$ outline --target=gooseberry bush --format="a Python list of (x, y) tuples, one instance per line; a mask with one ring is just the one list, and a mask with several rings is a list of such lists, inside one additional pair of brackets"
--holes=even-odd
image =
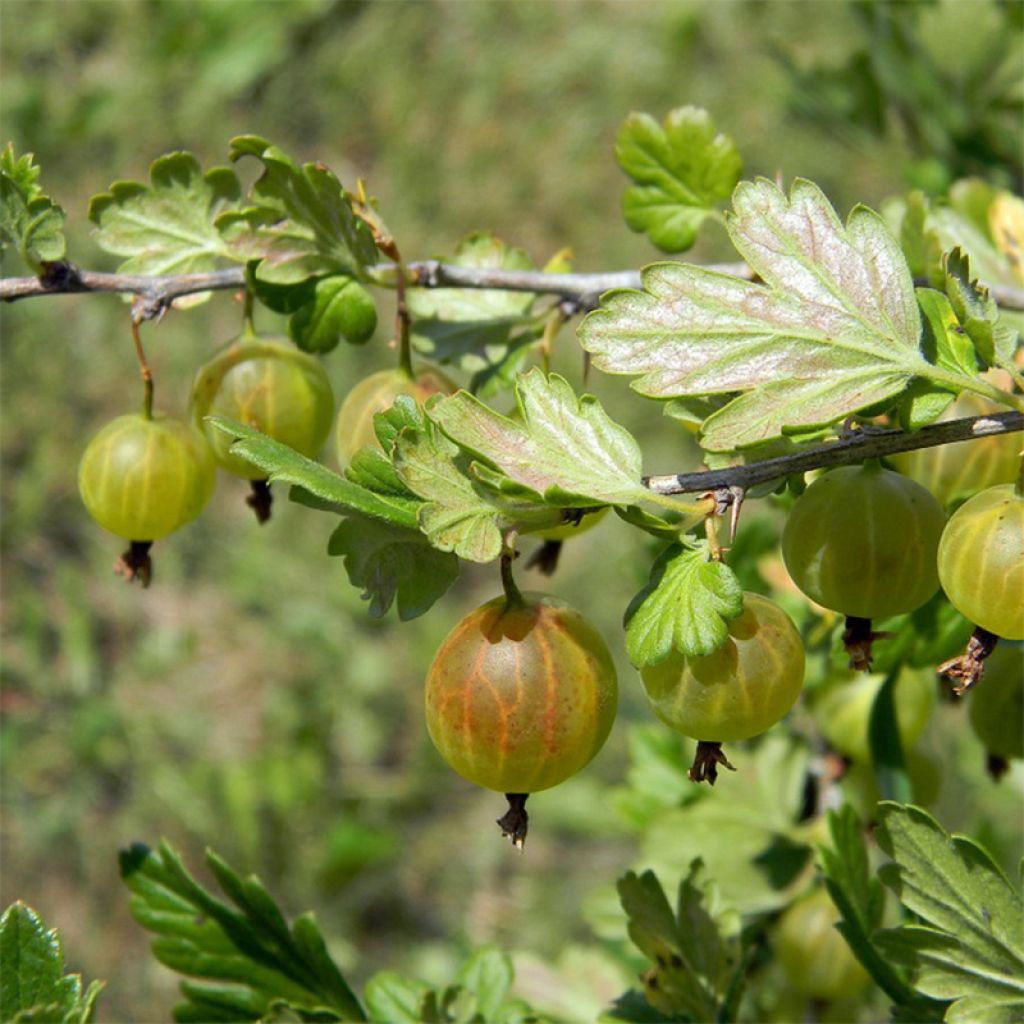
[[(661, 121), (635, 113), (621, 127), (615, 154), (630, 182), (622, 199), (626, 223), (668, 255), (687, 251), (707, 224), (724, 226), (741, 262), (713, 268), (666, 258), (637, 272), (575, 273), (565, 252), (537, 268), (525, 253), (482, 231), (463, 241), (450, 260), (410, 261), (362, 181), (348, 190), (322, 162), (299, 163), (263, 137), (233, 138), (229, 161), (255, 163), (258, 178), (244, 191), (232, 165), (204, 170), (189, 152), (159, 157), (147, 182), (117, 181), (88, 208), (99, 245), (122, 261), (113, 274), (83, 270), (67, 258), (62, 209), (41, 189), (38, 166), (9, 146), (1, 159), (3, 243), (33, 274), (2, 281), (5, 300), (78, 292), (134, 295), (127, 324), (142, 375), (141, 400), (84, 444), (78, 484), (85, 508), (101, 527), (131, 544), (117, 564), (124, 575), (158, 587), (149, 548), (199, 516), (213, 491), (214, 465), (251, 484), (248, 500), (261, 523), (271, 515), (271, 486), (336, 524), (329, 544), (374, 617), (431, 613), (468, 563), (495, 565), (495, 597), (456, 623), (424, 672), (424, 724), (440, 756), (464, 779), (507, 797), (499, 827), (521, 849), (528, 835), (527, 799), (586, 769), (614, 727), (620, 686), (643, 688), (652, 720), (630, 732), (631, 770), (608, 804), (640, 830), (648, 866), (622, 875), (616, 887), (640, 980), (605, 1012), (609, 1019), (636, 1021), (833, 1020), (1012, 1021), (1024, 1014), (1024, 910), (1020, 888), (977, 840), (949, 833), (925, 809), (942, 783), (941, 765), (917, 748), (940, 695), (971, 704), (962, 720), (987, 751), (993, 786), (1021, 754), (1024, 616), (1024, 478), (1021, 471), (1024, 200), (974, 177), (955, 183), (942, 198), (895, 197), (879, 213), (858, 205), (844, 221), (816, 183), (743, 180), (740, 151), (703, 110), (683, 106)], [(515, 996), (509, 957), (493, 947), (474, 951), (450, 985), (437, 988), (384, 969), (356, 997), (310, 913), (288, 921), (256, 876), (242, 876), (211, 851), (206, 862), (226, 900), (198, 884), (169, 845), (124, 850), (120, 865), (136, 921), (154, 935), (154, 956), (185, 978), (175, 1020), (535, 1021), (552, 1016)], [(91, 1021), (99, 988), (64, 972), (59, 939), (22, 903), (3, 915), (3, 1019)], [(605, 637), (556, 594), (561, 545), (600, 545), (598, 523), (610, 513), (650, 539), (649, 581), (624, 607), (624, 634)], [(243, 295), (242, 327), (194, 373), (187, 422), (163, 416), (140, 328), (227, 291)], [(697, 438), (704, 464), (700, 471), (645, 476), (639, 442), (577, 381), (551, 371), (551, 348), (569, 326), (590, 368), (630, 378), (637, 400), (660, 403), (668, 430)], [(337, 403), (321, 361), (340, 343), (370, 343), (386, 293), (395, 293), (394, 367), (368, 376)], [(519, 590), (516, 560), (525, 551), (551, 577), (550, 594)], [(637, 674), (619, 680), (613, 651), (622, 647)], [(284, 317), (276, 335), (255, 325)]]

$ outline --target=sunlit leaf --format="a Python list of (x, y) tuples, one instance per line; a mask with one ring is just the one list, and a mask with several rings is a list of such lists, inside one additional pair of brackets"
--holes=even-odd
[(0, 156), (0, 259), (8, 248), (15, 248), (26, 265), (36, 272), (40, 272), (43, 263), (61, 260), (66, 253), (66, 241), (63, 234), (64, 210), (43, 193), (38, 183), (40, 170), (30, 153), (16, 158), (12, 143), (8, 143)]
[(898, 245), (876, 213), (858, 206), (844, 227), (817, 185), (798, 179), (787, 198), (772, 182), (762, 180), (737, 186), (729, 229), (735, 245), (765, 285), (678, 263), (655, 263), (643, 272), (644, 291), (617, 291), (604, 296), (602, 308), (587, 316), (578, 335), (599, 368), (609, 373), (642, 375), (632, 386), (644, 395), (663, 398), (745, 392), (704, 421), (702, 444), (713, 452), (745, 447), (792, 430), (820, 426), (899, 395), (915, 376), (950, 378), (927, 362), (920, 349), (921, 322), (910, 273)]
[(610, 419), (596, 398), (588, 395), (577, 396), (565, 378), (535, 369), (517, 379), (517, 396), (521, 417), (519, 421), (504, 417), (464, 391), (432, 405), (430, 415), (458, 445), (497, 467), (511, 479), (551, 501), (569, 507), (585, 507), (600, 504), (633, 505), (649, 496), (641, 481), (641, 450), (627, 430)]
[(675, 650), (691, 658), (708, 655), (720, 647), (728, 638), (728, 622), (740, 614), (743, 608), (743, 590), (733, 571), (725, 563), (711, 559), (710, 545), (704, 540), (694, 546), (672, 545), (654, 562), (649, 583), (634, 599), (626, 613), (626, 648), (632, 663), (638, 667), (659, 664)]
[(314, 162), (298, 165), (284, 151), (258, 136), (238, 136), (231, 141), (231, 159), (235, 161), (250, 155), (261, 161), (264, 171), (251, 190), (248, 207), (221, 216), (217, 222), (237, 259), (260, 261), (254, 272), (258, 279), (275, 284), (294, 284), (312, 277), (331, 275), (360, 276), (364, 268), (375, 260), (377, 249), (367, 222), (355, 215), (350, 198), (334, 174), (322, 163)]
[[(108, 192), (93, 196), (89, 206), (89, 217), (97, 227), (96, 242), (107, 251), (124, 258), (117, 270), (124, 274), (182, 274), (212, 271), (234, 258), (214, 223), (218, 215), (237, 207), (240, 197), (240, 187), (233, 170), (217, 166), (204, 173), (195, 157), (189, 152), (174, 152), (161, 157), (151, 165), (149, 185), (126, 180), (114, 182)], [(181, 297), (174, 302), (181, 307), (193, 305), (208, 299), (210, 292)]]
[(623, 122), (616, 144), (616, 157), (621, 167), (636, 182), (624, 192), (622, 204), (626, 222), (634, 231), (646, 233), (652, 242), (664, 252), (681, 252), (690, 248), (703, 221), (719, 202), (728, 198), (740, 177), (742, 164), (736, 145), (729, 136), (716, 132), (715, 123), (706, 110), (687, 105), (671, 111), (661, 124), (645, 113), (633, 113)]

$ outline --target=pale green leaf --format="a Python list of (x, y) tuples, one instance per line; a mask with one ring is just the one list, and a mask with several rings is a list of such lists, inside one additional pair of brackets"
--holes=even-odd
[(460, 968), (456, 981), (475, 997), (477, 1009), (484, 1021), (496, 1021), (513, 983), (513, 972), (512, 965), (507, 955), (497, 948), (488, 946), (474, 951)]
[(502, 541), (498, 522), (499, 512), (457, 462), (460, 452), (428, 419), (421, 428), (407, 428), (398, 435), (393, 452), (393, 462), (400, 480), (425, 503), (419, 509), (418, 526), (434, 547), (470, 561), (490, 562), (499, 556)]
[(63, 234), (64, 210), (43, 193), (38, 183), (40, 171), (31, 153), (16, 158), (12, 143), (8, 143), (0, 156), (0, 259), (9, 247), (15, 248), (26, 265), (35, 273), (41, 272), (43, 263), (61, 260), (66, 253), (66, 241)]
[(578, 337), (599, 368), (610, 373), (643, 375), (632, 386), (649, 397), (670, 398), (744, 392), (705, 420), (701, 444), (714, 452), (746, 447), (788, 432), (830, 424), (853, 412), (896, 398), (915, 376), (950, 378), (927, 362), (920, 351), (921, 324), (911, 276), (898, 245), (876, 213), (858, 206), (844, 227), (820, 189), (809, 181), (797, 180), (788, 198), (773, 183), (762, 180), (737, 186), (729, 228), (734, 244), (765, 284), (758, 284), (680, 263), (656, 263), (643, 271), (643, 290), (610, 292), (581, 325)]
[(999, 322), (999, 308), (984, 285), (972, 278), (969, 258), (960, 248), (956, 248), (943, 259), (944, 287), (956, 317), (986, 363), (990, 365), (1013, 369), (1013, 358), (1019, 342), (1018, 332)]
[(250, 204), (240, 211), (225, 213), (217, 222), (237, 259), (260, 261), (254, 272), (258, 280), (278, 284), (295, 284), (314, 276), (347, 275), (358, 277), (375, 258), (377, 251), (369, 226), (354, 213), (351, 200), (334, 174), (319, 161), (298, 165), (283, 151), (259, 136), (240, 136), (232, 139), (230, 156), (233, 162), (250, 155), (261, 161), (264, 172), (251, 189)]
[(1020, 1020), (1024, 1013), (1024, 904), (1019, 883), (1010, 883), (984, 849), (967, 837), (948, 834), (928, 813), (916, 807), (884, 802), (879, 805), (878, 843), (894, 862), (883, 869), (881, 879), (894, 891), (905, 908), (917, 916), (923, 924), (899, 928), (896, 937), (888, 939), (890, 953), (899, 948), (916, 973), (916, 987), (926, 995), (954, 1001), (945, 1019), (958, 1021), (979, 1020), (1006, 1022)]
[(210, 416), (207, 420), (212, 426), (235, 439), (230, 451), (266, 472), (270, 481), (278, 481), (300, 487), (315, 497), (338, 507), (338, 511), (353, 511), (409, 529), (416, 529), (418, 501), (402, 496), (374, 492), (347, 479), (252, 428), (226, 418)]
[(372, 617), (381, 618), (395, 602), (400, 620), (407, 621), (425, 613), (445, 594), (459, 575), (459, 563), (455, 555), (440, 551), (430, 545), (422, 533), (352, 514), (343, 519), (330, 538), (328, 549), (329, 555), (342, 556), (350, 583), (362, 589), (363, 599), (370, 602), (369, 612)]
[[(411, 338), (415, 348), (437, 362), (453, 364), (470, 373), (487, 376), (496, 373), (508, 357), (510, 337), (515, 330), (528, 326), (533, 321), (529, 313), (536, 296), (530, 292), (485, 289), (430, 288), (410, 288), (407, 293), (408, 308), (413, 318)], [(518, 270), (536, 269), (526, 253), (487, 233), (474, 233), (461, 242), (450, 262), (458, 266), (483, 269)]]
[(385, 970), (377, 973), (368, 980), (364, 991), (364, 995), (371, 1021), (387, 1024), (423, 1024), (420, 1007), (424, 997), (430, 993), (430, 986), (418, 980), (406, 978), (391, 970)]
[(634, 599), (626, 613), (626, 648), (632, 663), (639, 668), (660, 663), (675, 651), (691, 658), (710, 654), (724, 643), (728, 636), (728, 622), (740, 614), (743, 608), (743, 591), (738, 579), (728, 566), (711, 558), (710, 545), (704, 540), (694, 546), (672, 545), (654, 562), (649, 583)]
[(616, 157), (621, 167), (635, 183), (624, 192), (622, 203), (625, 219), (632, 230), (645, 233), (657, 247), (666, 252), (682, 252), (691, 247), (704, 220), (719, 202), (729, 197), (742, 172), (742, 163), (736, 145), (729, 136), (716, 132), (714, 121), (706, 110), (687, 105), (671, 111), (660, 125), (646, 113), (632, 113), (623, 124), (616, 143)]
[(589, 395), (577, 396), (564, 378), (535, 369), (517, 379), (517, 398), (521, 417), (518, 421), (502, 416), (466, 392), (460, 392), (431, 406), (430, 416), (460, 446), (497, 467), (512, 480), (562, 506), (586, 507), (601, 504), (633, 505), (649, 495), (641, 481), (641, 451), (632, 435), (609, 418), (596, 398)]
[(807, 749), (788, 735), (776, 733), (767, 735), (753, 752), (731, 748), (730, 756), (744, 785), (731, 787), (728, 800), (719, 799), (720, 794), (706, 793), (686, 806), (663, 811), (644, 832), (639, 864), (653, 868), (663, 880), (684, 877), (693, 859), (698, 856), (715, 865), (715, 878), (725, 904), (744, 914), (762, 913), (785, 906), (807, 882), (811, 859), (810, 847), (790, 835), (803, 801), (808, 758)]
[[(240, 195), (239, 184), (231, 168), (215, 167), (204, 173), (195, 157), (189, 152), (174, 152), (161, 157), (151, 164), (149, 185), (128, 181), (113, 182), (108, 192), (93, 196), (89, 206), (89, 217), (96, 226), (96, 241), (105, 250), (124, 258), (117, 268), (120, 273), (163, 275), (208, 272), (216, 269), (233, 257), (214, 223), (217, 216), (238, 206)], [(210, 292), (175, 299), (177, 306), (193, 305), (210, 297)]]
[(619, 895), (628, 919), (628, 930), (631, 940), (652, 963), (650, 974), (655, 983), (646, 987), (647, 998), (661, 1013), (684, 1014), (689, 1020), (715, 1021), (726, 999), (732, 977), (740, 961), (739, 922), (735, 916), (717, 908), (717, 892), (703, 876), (701, 859), (695, 859), (680, 884), (676, 912), (670, 906), (657, 876), (649, 870), (638, 876), (631, 871), (618, 882)]

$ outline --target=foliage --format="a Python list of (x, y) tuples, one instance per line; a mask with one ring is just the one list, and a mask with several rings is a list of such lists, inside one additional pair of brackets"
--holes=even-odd
[(0, 1016), (4, 1021), (64, 1024), (87, 1024), (94, 1020), (97, 998), (104, 984), (94, 980), (83, 993), (81, 975), (64, 973), (64, 960), (60, 939), (55, 929), (47, 929), (39, 915), (31, 908), (17, 901), (6, 909), (0, 923)]
[(45, 263), (59, 260), (65, 255), (66, 243), (63, 233), (64, 211), (44, 193), (38, 182), (41, 169), (35, 164), (32, 153), (15, 156), (13, 143), (9, 142), (0, 156), (0, 257), (10, 247), (16, 248), (23, 262), (36, 272), (40, 271)]
[[(606, 631), (653, 559), (652, 579), (630, 606), (625, 648), (639, 664), (717, 643), (742, 587), (772, 594), (802, 626), (812, 690), (827, 684), (842, 625), (797, 597), (772, 564), (787, 484), (769, 480), (722, 562), (708, 499), (693, 505), (651, 497), (640, 466), (697, 459), (690, 436), (663, 420), (659, 439), (609, 379), (582, 380), (556, 333), (577, 307), (499, 289), (411, 289), (412, 342), (468, 377), (469, 392), (420, 407), (406, 398), (377, 418), (378, 438), (340, 476), (235, 423), (216, 425), (256, 467), (293, 490), (259, 540), (216, 501), (230, 545), (211, 516), (167, 548), (160, 592), (137, 604), (79, 571), (106, 558), (66, 502), (66, 446), (51, 443), (124, 396), (113, 322), (74, 299), (76, 341), (60, 360), (38, 358), (38, 341), (67, 327), (19, 304), (6, 378), (33, 382), (11, 406), (4, 539), (18, 590), (4, 612), (10, 647), (4, 766), (15, 764), (15, 878), (46, 855), (69, 906), (95, 905), (111, 944), (87, 944), (90, 959), (130, 945), (108, 918), (104, 835), (170, 832), (187, 851), (209, 836), (249, 863), (291, 902), (322, 907), (332, 955), (352, 978), (369, 961), (390, 965), (366, 987), (365, 1011), (382, 1019), (536, 1019), (556, 1000), (516, 1000), (531, 976), (493, 946), (540, 949), (551, 986), (565, 990), (574, 906), (608, 864), (636, 858), (622, 887), (644, 962), (625, 943), (621, 911), (585, 968), (606, 981), (648, 965), (657, 993), (627, 992), (613, 1012), (620, 1018), (759, 1019), (803, 1019), (809, 1008), (791, 1005), (770, 947), (775, 915), (810, 885), (820, 809), (839, 800), (834, 760), (802, 708), (764, 741), (729, 753), (740, 770), (725, 800), (685, 784), (685, 741), (637, 724), (636, 686), (624, 698), (631, 763), (618, 790), (624, 733), (592, 771), (538, 801), (539, 841), (521, 873), (473, 842), (479, 810), (421, 751), (422, 707), (414, 685), (448, 613), (398, 628), (358, 613), (417, 618), (447, 593), (465, 561), (488, 562), (513, 540), (610, 504), (617, 508), (590, 545), (569, 538), (557, 580)], [(763, 113), (774, 84), (739, 43), (785, 14), (633, 8), (614, 51), (629, 54), (633, 23), (660, 29), (643, 62), (609, 60), (595, 27), (552, 9), (517, 9), (496, 35), (511, 45), (530, 23), (541, 27), (533, 50), (475, 61), (472, 85), (406, 74), (427, 37), (457, 48), (490, 24), (485, 4), (458, 13), (424, 4), (387, 29), (372, 5), (306, 3), (250, 12), (231, 2), (186, 18), (161, 6), (119, 61), (109, 43), (136, 14), (93, 25), (69, 8), (54, 50), (45, 4), (12, 44), (48, 89), (13, 83), (14, 124), (58, 171), (65, 198), (111, 178), (111, 161), (202, 136), (211, 119), (255, 109), (245, 97), (304, 95), (275, 128), (265, 116), (246, 119), (295, 152), (317, 151), (343, 173), (294, 159), (261, 136), (238, 136), (230, 154), (262, 175), (243, 198), (233, 171), (202, 172), (198, 158), (178, 152), (156, 162), (148, 185), (118, 183), (96, 200), (99, 243), (120, 258), (199, 260), (197, 270), (237, 264), (263, 316), (286, 315), (294, 342), (316, 353), (369, 340), (377, 323), (371, 288), (394, 286), (395, 239), (378, 212), (383, 207), (409, 257), (484, 220), (524, 250), (477, 231), (456, 251), (463, 268), (527, 269), (571, 235), (587, 264), (640, 266), (650, 239), (674, 252), (696, 242), (698, 258), (731, 258), (723, 232), (699, 232), (740, 175), (736, 148), (697, 106), (622, 125), (618, 152), (633, 180), (623, 207), (642, 237), (605, 231), (596, 215), (620, 187), (613, 161), (588, 158), (584, 136), (610, 149), (608, 110), (667, 109), (680, 96), (715, 103), (720, 123), (738, 131), (752, 169), (809, 172), (789, 197), (765, 181), (741, 185), (730, 231), (770, 268), (759, 243), (791, 242), (797, 196), (827, 225), (828, 242), (760, 283), (738, 282), (744, 299), (815, 316), (823, 278), (828, 316), (847, 325), (834, 339), (818, 322), (808, 345), (821, 412), (782, 409), (753, 426), (743, 418), (766, 391), (787, 402), (801, 386), (792, 368), (738, 386), (710, 353), (700, 369), (716, 388), (658, 401), (702, 435), (707, 466), (735, 465), (842, 436), (851, 411), (917, 429), (966, 388), (1018, 407), (1019, 394), (993, 391), (978, 370), (1013, 366), (1019, 323), (992, 299), (1018, 279), (1019, 199), (977, 180), (883, 206), (892, 235), (860, 207), (843, 227), (831, 208), (870, 194), (902, 164), (892, 139), (836, 171), (834, 138), (805, 141)], [(953, 960), (946, 919), (917, 926), (940, 933), (889, 957), (871, 864), (877, 854), (850, 825), (862, 853), (846, 874), (866, 948), (889, 969), (896, 1019), (931, 1019), (960, 997), (964, 1016), (1002, 1014), (1013, 986), (984, 982), (972, 957)], [(864, 770), (885, 796), (901, 796), (917, 751), (900, 746), (892, 681), (902, 662), (932, 664), (960, 627), (936, 607), (895, 623), (900, 637), (877, 644), (888, 680), (875, 698)], [(950, 763), (937, 815), (952, 828), (968, 829), (1006, 862), (1013, 788), (985, 781), (980, 750), (945, 707), (922, 741)], [(66, 280), (61, 212), (46, 206), (33, 228), (37, 168), (12, 150), (4, 165), (4, 236), (48, 282)], [(184, 983), (210, 1014), (210, 998), (277, 1019), (320, 1014), (317, 986), (338, 980), (315, 956), (313, 976), (293, 959), (268, 990), (210, 978)], [(226, 303), (211, 304), (186, 326), (175, 313), (145, 335), (161, 387), (187, 371), (209, 339), (227, 333)], [(288, 926), (262, 888), (223, 869), (236, 909), (199, 890), (264, 940), (260, 957), (286, 957), (305, 925)], [(514, 110), (572, 92), (587, 94), (553, 132), (515, 135)], [(140, 88), (96, 94), (96, 81), (148, 60), (167, 79), (168, 94)], [(608, 90), (625, 66), (674, 86), (647, 105)], [(835, 259), (871, 279), (871, 245), (883, 248), (896, 288), (848, 288)], [(691, 83), (734, 49), (737, 103)], [(71, 68), (97, 59), (91, 80), (60, 89), (37, 70), (69, 55)], [(162, 854), (150, 856), (191, 894), (174, 927), (218, 928)], [(878, 993), (854, 1003), (813, 1007), (823, 1019), (879, 1018)], [(478, 601), (494, 582), (470, 566), (448, 602)], [(458, 123), (483, 109), (489, 118), (467, 163)], [(346, 382), (376, 356), (341, 350), (330, 372)], [(802, 11), (788, 32), (813, 54), (818, 15)], [(974, 87), (950, 100), (978, 127), (985, 97)], [(253, 981), (266, 966), (232, 945), (226, 960)], [(381, 203), (341, 186), (371, 166)], [(850, 338), (885, 356), (883, 372), (863, 370)], [(977, 946), (1004, 971), (1020, 966), (1009, 946)], [(738, 343), (744, 365), (758, 362), (759, 324)], [(338, 565), (309, 568), (328, 531)], [(282, 976), (303, 1008), (270, 1003)], [(139, 970), (139, 992), (111, 998), (162, 1001)], [(919, 72), (918, 48), (905, 46), (900, 65)], [(127, 113), (161, 110), (160, 130)], [(902, 874), (922, 870), (913, 856), (895, 853)], [(100, 825), (79, 836), (84, 806)], [(664, 898), (681, 878), (679, 911)], [(569, 270), (562, 252), (544, 270)], [(659, 962), (659, 940), (679, 951)], [(69, 225), (75, 259), (86, 252)], [(911, 273), (930, 287), (907, 290)]]

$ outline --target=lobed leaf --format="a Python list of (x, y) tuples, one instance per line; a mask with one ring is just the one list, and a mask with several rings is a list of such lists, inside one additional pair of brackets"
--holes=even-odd
[(446, 438), (430, 420), (424, 420), (422, 426), (405, 428), (397, 437), (391, 458), (401, 481), (423, 501), (418, 514), (419, 527), (433, 546), (443, 552), (454, 552), (458, 557), (477, 562), (492, 562), (500, 553), (502, 539), (498, 523), (499, 511), (457, 462), (461, 454), (459, 448)]
[(641, 451), (632, 435), (609, 418), (596, 398), (589, 395), (577, 396), (565, 378), (534, 369), (518, 378), (516, 389), (521, 422), (505, 418), (463, 390), (431, 406), (430, 416), (455, 443), (500, 469), (513, 481), (553, 502), (566, 507), (586, 507), (601, 504), (631, 505), (649, 496), (641, 481)]
[(330, 538), (328, 549), (330, 555), (343, 557), (348, 578), (353, 585), (362, 588), (362, 598), (370, 602), (369, 613), (374, 618), (382, 618), (397, 600), (398, 619), (408, 621), (425, 613), (444, 595), (459, 575), (459, 563), (456, 555), (433, 548), (421, 532), (351, 514), (343, 519)]
[(235, 439), (230, 451), (265, 471), (270, 481), (278, 481), (302, 488), (313, 496), (336, 507), (340, 511), (352, 511), (408, 529), (416, 529), (418, 501), (414, 498), (372, 491), (340, 476), (322, 465), (252, 428), (226, 418), (210, 416), (206, 419), (212, 426)]
[[(407, 293), (408, 308), (413, 318), (411, 340), (416, 349), (438, 362), (453, 364), (470, 373), (487, 376), (498, 372), (509, 354), (509, 345), (512, 333), (533, 323), (530, 311), (536, 296), (528, 292), (487, 289), (429, 288), (410, 288)], [(451, 261), (458, 266), (484, 269), (533, 270), (535, 266), (523, 250), (509, 246), (500, 239), (487, 233), (473, 233), (459, 244)]]
[(296, 284), (315, 276), (338, 275), (361, 276), (365, 267), (372, 263), (378, 251), (369, 225), (354, 212), (351, 199), (333, 173), (321, 162), (297, 165), (286, 153), (259, 136), (239, 136), (231, 140), (230, 158), (234, 161), (252, 155), (263, 163), (263, 173), (253, 186), (249, 199), (252, 203), (241, 210), (224, 213), (216, 222), (238, 260), (259, 260), (254, 273), (259, 280), (275, 284)]
[(62, 260), (66, 251), (66, 241), (63, 234), (64, 210), (43, 193), (38, 183), (40, 168), (35, 164), (32, 153), (15, 156), (13, 144), (9, 142), (0, 155), (0, 259), (9, 247), (15, 248), (26, 265), (38, 274), (43, 268), (44, 263)]
[(880, 847), (895, 861), (880, 871), (880, 878), (921, 922), (878, 936), (883, 950), (914, 969), (917, 989), (929, 996), (954, 1001), (944, 1019), (959, 1022), (976, 1021), (1011, 1022), (1024, 1016), (1024, 904), (1019, 883), (1010, 883), (984, 849), (967, 837), (948, 834), (928, 813), (916, 807), (886, 801), (879, 805), (880, 823), (876, 834)]
[[(214, 223), (219, 216), (238, 207), (241, 188), (233, 171), (224, 167), (215, 167), (204, 173), (195, 157), (189, 152), (173, 152), (159, 158), (151, 164), (149, 185), (128, 181), (113, 182), (108, 192), (93, 196), (89, 205), (89, 217), (97, 227), (95, 234), (97, 243), (107, 251), (124, 258), (117, 268), (120, 273), (164, 275), (208, 272), (234, 258)], [(183, 308), (205, 301), (212, 293), (206, 292), (178, 298), (174, 303)]]
[(365, 1021), (365, 1013), (329, 954), (313, 915), (303, 915), (290, 926), (257, 877), (240, 878), (223, 860), (208, 851), (207, 864), (237, 909), (216, 898), (196, 882), (166, 842), (155, 852), (138, 843), (120, 855), (121, 875), (133, 895), (129, 908), (138, 922), (157, 936), (151, 946), (157, 959), (177, 972), (202, 981), (182, 981), (182, 991), (188, 1002), (174, 1009), (177, 1021), (250, 1021), (263, 1018), (275, 1007), (289, 1006), (306, 1020)]
[(704, 540), (692, 546), (674, 544), (661, 554), (652, 567), (650, 580), (632, 601), (626, 613), (626, 648), (631, 661), (638, 668), (661, 663), (675, 650), (690, 658), (709, 655), (724, 644), (728, 636), (728, 622), (739, 615), (743, 608), (743, 591), (738, 579), (728, 565), (712, 559), (710, 545)]
[(643, 271), (643, 291), (611, 291), (581, 325), (578, 337), (600, 370), (617, 374), (641, 374), (632, 387), (651, 398), (674, 398), (743, 392), (704, 420), (701, 443), (712, 452), (752, 446), (785, 433), (828, 425), (851, 413), (896, 398), (916, 376), (950, 381), (950, 373), (927, 362), (920, 349), (921, 322), (910, 273), (898, 245), (876, 213), (858, 206), (844, 226), (816, 184), (797, 179), (788, 198), (771, 181), (742, 182), (735, 191), (729, 229), (733, 242), (765, 286), (680, 263), (656, 263)]
[(685, 1019), (700, 1021), (717, 1020), (733, 985), (735, 971), (741, 963), (738, 918), (716, 907), (717, 893), (703, 876), (703, 864), (699, 858), (693, 861), (679, 888), (677, 908), (675, 914), (655, 873), (646, 870), (641, 876), (629, 871), (616, 885), (627, 917), (629, 938), (654, 965), (646, 977), (645, 994), (649, 1003), (662, 1013), (685, 1015)]
[(633, 113), (625, 120), (618, 134), (615, 151), (619, 164), (635, 183), (624, 192), (622, 203), (625, 220), (632, 230), (647, 234), (653, 244), (665, 252), (681, 252), (691, 248), (702, 223), (719, 202), (728, 198), (740, 177), (742, 164), (737, 147), (729, 136), (716, 132), (715, 123), (706, 110), (691, 106), (685, 106), (671, 111), (661, 125), (648, 114)]

